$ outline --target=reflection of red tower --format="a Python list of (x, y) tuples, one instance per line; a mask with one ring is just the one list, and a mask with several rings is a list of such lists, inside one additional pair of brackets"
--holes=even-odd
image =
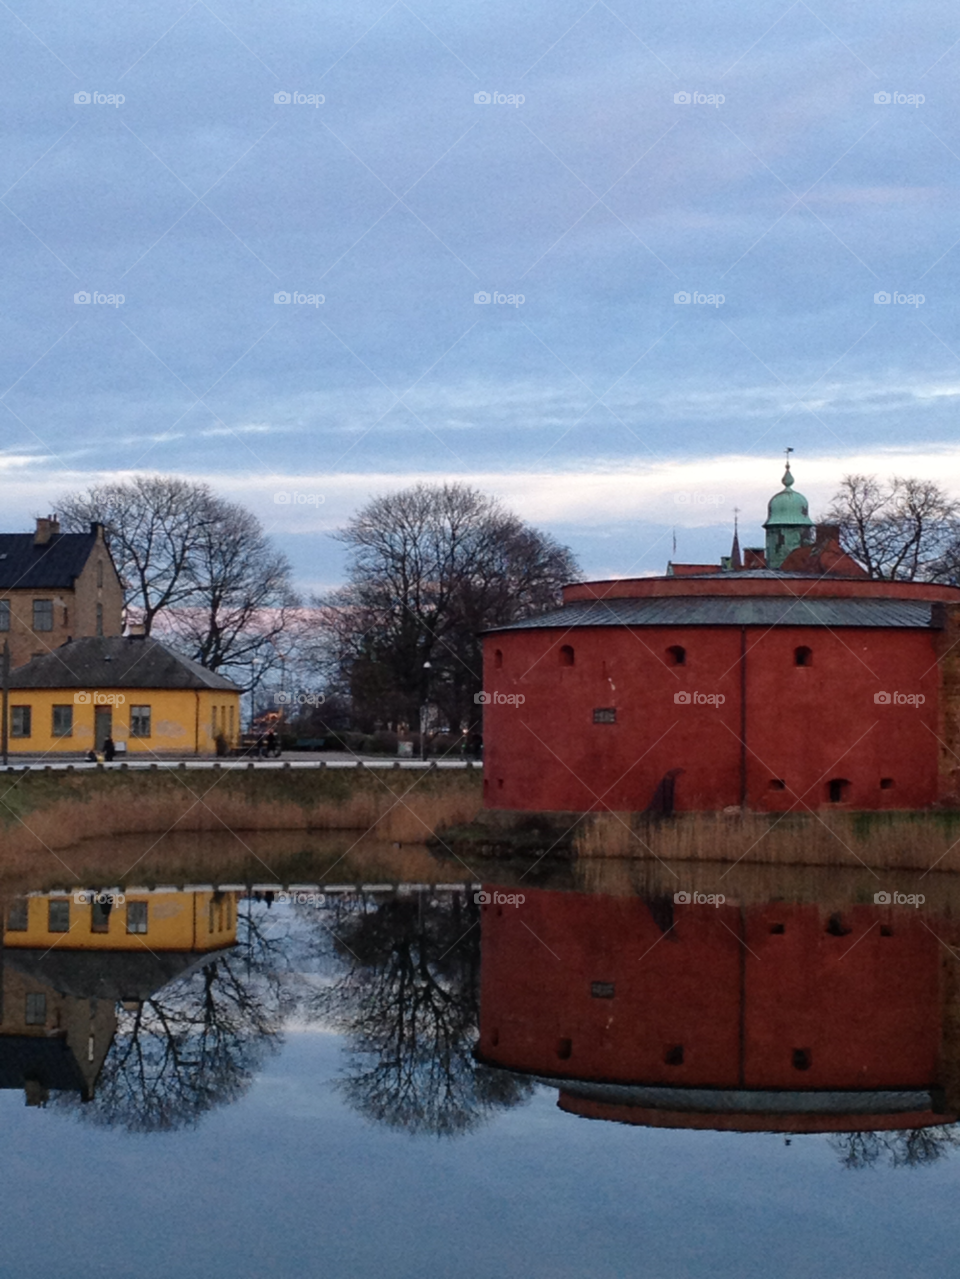
[(674, 904), (672, 898), (649, 900), (527, 890), (522, 906), (490, 904), (482, 908), (482, 988), (478, 1056), (488, 1064), (547, 1077), (560, 1087), (560, 1108), (585, 1116), (647, 1124), (749, 1130), (829, 1131), (907, 1127), (955, 1120), (941, 1111), (942, 976), (939, 942), (915, 913), (859, 904), (830, 918), (816, 906), (779, 903), (745, 907)]

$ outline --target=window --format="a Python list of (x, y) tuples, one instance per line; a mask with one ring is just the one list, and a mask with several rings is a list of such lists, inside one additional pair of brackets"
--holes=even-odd
[(10, 630), (10, 603), (8, 599), (0, 600), (0, 630), (5, 632)]
[(502, 650), (496, 648), (494, 655), (494, 664), (495, 668), (502, 668), (503, 664), (503, 655)]
[(798, 1048), (793, 1050), (793, 1065), (796, 1070), (808, 1070), (811, 1065), (811, 1050), (804, 1048)]
[(850, 784), (849, 779), (837, 778), (829, 780), (828, 787), (828, 798), (830, 803), (839, 803), (845, 800)]
[(109, 900), (100, 900), (105, 894), (98, 894), (91, 907), (91, 932), (104, 934), (109, 932), (109, 922), (112, 904)]
[(102, 588), (104, 584), (104, 578), (103, 561), (98, 559), (97, 566), (97, 587)]
[(33, 604), (33, 631), (38, 632), (48, 632), (53, 630), (53, 600), (34, 599)]
[(52, 712), (52, 732), (54, 737), (67, 737), (72, 736), (73, 722), (73, 706), (69, 704), (53, 705)]
[(25, 997), (25, 1025), (42, 1026), (46, 1024), (46, 995), (42, 992), (28, 992)]
[(148, 930), (148, 903), (144, 901), (136, 901), (127, 903), (126, 914), (126, 930), (128, 934), (146, 934)]
[(7, 931), (26, 931), (28, 927), (28, 904), (25, 898), (14, 902), (9, 909), (7, 921)]
[(682, 666), (686, 664), (686, 651), (682, 646), (677, 645), (667, 648), (667, 656), (668, 664), (678, 666)]
[(151, 738), (151, 707), (147, 705), (133, 705), (130, 710), (130, 737), (135, 738)]
[(232, 741), (234, 735), (234, 723), (235, 709), (233, 705), (230, 705), (229, 710), (229, 736)]
[(615, 995), (615, 984), (611, 982), (597, 981), (591, 983), (591, 998), (612, 999)]
[(212, 725), (211, 734), (213, 738), (216, 738), (218, 734), (218, 709), (215, 704), (212, 708)]
[(665, 1048), (664, 1055), (664, 1062), (666, 1065), (677, 1066), (682, 1065), (684, 1061), (684, 1049), (683, 1045), (670, 1045)]
[(806, 667), (812, 665), (812, 651), (809, 647), (803, 646), (795, 648), (794, 657), (795, 665), (799, 667)]
[(894, 779), (887, 777), (880, 779), (880, 789), (892, 789), (894, 785)]
[(617, 715), (616, 708), (595, 708), (593, 712), (593, 722), (596, 724), (615, 724)]
[(99, 602), (96, 606), (96, 637), (103, 637), (103, 606)]
[(786, 789), (786, 782), (782, 779), (771, 779), (769, 782), (769, 789), (773, 790), (782, 791)]
[(69, 899), (53, 899), (48, 902), (48, 932), (55, 933), (64, 933), (69, 931), (70, 925), (70, 904)]
[(29, 738), (31, 734), (31, 706), (11, 706), (11, 735), (15, 738)]
[(562, 666), (573, 666), (575, 663), (575, 655), (573, 647), (569, 645), (562, 645), (559, 651), (559, 664)]

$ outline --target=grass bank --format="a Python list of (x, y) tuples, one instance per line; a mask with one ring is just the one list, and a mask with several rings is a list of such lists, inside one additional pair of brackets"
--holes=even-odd
[(4, 861), (62, 849), (89, 839), (141, 833), (161, 836), (168, 832), (367, 831), (384, 841), (423, 842), (440, 827), (474, 820), (482, 799), (480, 770), (308, 769), (211, 769), (52, 771), (32, 770), (0, 777), (0, 850)]

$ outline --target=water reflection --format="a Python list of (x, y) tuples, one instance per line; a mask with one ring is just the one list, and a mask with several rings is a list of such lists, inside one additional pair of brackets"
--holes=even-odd
[(46, 1105), (98, 1125), (151, 1133), (194, 1125), (211, 1109), (240, 1099), (290, 1026), (316, 1026), (343, 1036), (342, 1069), (336, 1087), (350, 1106), (376, 1125), (446, 1137), (469, 1133), (545, 1086), (556, 1091), (558, 1107), (572, 1118), (660, 1128), (827, 1135), (840, 1160), (849, 1168), (929, 1164), (956, 1146), (960, 1105), (960, 989), (952, 902), (923, 912), (821, 893), (819, 902), (763, 890), (715, 905), (680, 904), (654, 883), (607, 893), (559, 891), (491, 883), (478, 904), (476, 887), (391, 886), (334, 893), (292, 906), (251, 890), (112, 891), (93, 902), (74, 893), (32, 895), (5, 903), (0, 1022), (0, 1087), (22, 1090), (28, 1105)]

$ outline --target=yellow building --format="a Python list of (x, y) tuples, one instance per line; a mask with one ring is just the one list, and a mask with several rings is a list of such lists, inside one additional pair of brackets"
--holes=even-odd
[(2, 944), (8, 949), (143, 951), (207, 952), (236, 944), (237, 893), (208, 890), (172, 891), (76, 889), (64, 894), (39, 894), (17, 899), (8, 907)]
[(10, 672), (8, 743), (11, 753), (85, 755), (92, 749), (102, 751), (109, 738), (115, 743), (118, 758), (215, 754), (219, 737), (228, 750), (238, 743), (240, 731), (240, 690), (235, 684), (150, 637), (136, 636), (76, 639)]

